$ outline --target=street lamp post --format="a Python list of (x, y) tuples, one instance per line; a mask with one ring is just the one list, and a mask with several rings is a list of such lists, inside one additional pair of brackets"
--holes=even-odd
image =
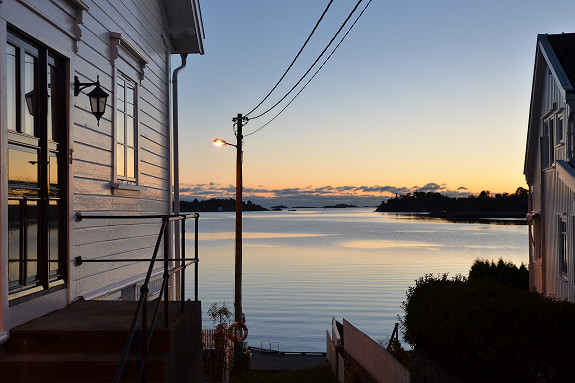
[[(244, 322), (242, 306), (242, 190), (243, 186), (242, 175), (242, 162), (243, 152), (242, 147), (243, 135), (242, 130), (245, 117), (239, 114), (233, 120), (237, 127), (236, 138), (236, 145), (227, 142), (221, 139), (214, 140), (214, 144), (218, 146), (228, 145), (236, 147), (236, 211), (235, 234), (235, 274), (234, 321), (240, 323)], [(234, 348), (234, 369), (239, 372), (241, 368), (242, 343), (237, 341)]]
[(242, 232), (242, 190), (243, 186), (242, 173), (242, 146), (243, 134), (242, 136), (243, 119), (242, 115), (238, 114), (237, 118), (233, 119), (237, 126), (237, 138), (236, 147), (237, 151), (236, 158), (236, 201), (235, 244), (235, 322), (243, 322), (242, 317)]

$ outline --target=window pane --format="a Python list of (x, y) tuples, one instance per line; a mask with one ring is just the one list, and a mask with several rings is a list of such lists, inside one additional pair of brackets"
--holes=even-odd
[(127, 159), (126, 157), (127, 163), (127, 177), (133, 179), (135, 178), (135, 166), (134, 168), (135, 160), (135, 150), (132, 148), (127, 148)]
[(49, 173), (50, 195), (55, 195), (59, 194), (57, 193), (59, 189), (58, 175), (58, 162), (57, 158), (53, 153), (49, 158)]
[(23, 132), (30, 135), (35, 135), (34, 124), (34, 117), (32, 113), (36, 106), (35, 83), (36, 58), (26, 52), (25, 56), (24, 73), (24, 101), (23, 105), (26, 105), (24, 113)]
[(116, 123), (117, 131), (116, 129), (117, 138), (117, 142), (120, 143), (124, 143), (125, 141), (125, 125), (124, 127), (125, 121), (125, 115), (122, 111), (118, 111), (116, 117)]
[(117, 99), (117, 109), (123, 112), (125, 109), (124, 103), (125, 103), (124, 93), (125, 91), (124, 85), (124, 81), (120, 79), (119, 78), (117, 85), (116, 95)]
[(58, 70), (56, 66), (49, 65), (48, 70), (48, 118), (47, 123), (48, 135), (48, 139), (55, 141), (60, 141), (59, 133), (58, 118), (58, 109), (59, 105), (58, 94)]
[(135, 128), (134, 124), (135, 122), (133, 117), (127, 117), (126, 120), (126, 145), (132, 147), (134, 147), (134, 133)]
[(27, 243), (27, 249), (25, 258), (26, 262), (26, 285), (36, 285), (39, 279), (38, 276), (37, 258), (38, 254), (37, 250), (38, 244), (38, 223), (39, 209), (37, 201), (32, 201), (28, 200), (26, 209), (27, 219), (26, 229)]
[(49, 244), (49, 266), (50, 280), (57, 279), (60, 274), (58, 261), (59, 249), (59, 201), (55, 200), (51, 200), (49, 206), (48, 228)]
[(121, 177), (125, 177), (125, 157), (124, 146), (121, 144), (117, 144), (117, 175)]
[(134, 93), (134, 89), (132, 86), (128, 85), (126, 92), (126, 112), (127, 112), (129, 116), (134, 116), (134, 98), (135, 94)]
[(17, 106), (16, 98), (17, 96), (17, 74), (16, 67), (17, 63), (16, 58), (16, 48), (8, 43), (7, 48), (7, 122), (9, 130), (17, 131), (17, 118), (16, 120)]
[(36, 188), (38, 185), (38, 165), (37, 167), (38, 156), (36, 151), (29, 149), (20, 148), (16, 146), (10, 146), (9, 151), (9, 162), (8, 167), (9, 187), (27, 187)]
[(10, 289), (19, 286), (19, 278), (21, 266), (20, 261), (20, 246), (21, 248), (20, 237), (21, 232), (20, 228), (21, 222), (20, 206), (18, 200), (8, 200), (8, 232), (9, 262), (8, 281)]

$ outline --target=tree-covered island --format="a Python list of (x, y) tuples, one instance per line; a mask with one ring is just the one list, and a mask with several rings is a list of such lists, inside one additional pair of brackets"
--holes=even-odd
[[(230, 212), (235, 211), (235, 207), (236, 203), (235, 199), (219, 199), (215, 198), (213, 199), (198, 201), (198, 199), (194, 199), (193, 201), (180, 201), (180, 211), (185, 212), (214, 212), (221, 211)], [(242, 211), (265, 211), (269, 210), (248, 200), (247, 202), (242, 202)]]
[(484, 218), (488, 217), (493, 218), (524, 218), (527, 212), (527, 206), (528, 192), (524, 187), (520, 187), (512, 194), (506, 193), (493, 195), (488, 191), (482, 191), (478, 196), (472, 195), (465, 197), (450, 197), (434, 192), (421, 192), (409, 193), (391, 198), (387, 202), (383, 201), (376, 209), (377, 212), (408, 212), (429, 213), (430, 216), (456, 219), (460, 218), (463, 219)]

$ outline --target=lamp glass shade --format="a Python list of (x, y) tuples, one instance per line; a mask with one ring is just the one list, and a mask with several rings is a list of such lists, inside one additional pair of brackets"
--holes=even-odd
[(90, 104), (92, 113), (97, 119), (99, 125), (99, 121), (105, 111), (108, 95), (100, 86), (98, 81), (96, 86), (93, 90), (88, 93), (88, 96), (90, 100)]

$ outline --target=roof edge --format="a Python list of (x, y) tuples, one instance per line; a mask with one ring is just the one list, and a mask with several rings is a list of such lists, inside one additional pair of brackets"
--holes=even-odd
[(549, 68), (550, 68), (553, 75), (556, 79), (566, 91), (573, 92), (575, 89), (571, 83), (558, 58), (548, 38), (548, 34), (539, 34), (538, 36), (539, 48), (548, 64)]

